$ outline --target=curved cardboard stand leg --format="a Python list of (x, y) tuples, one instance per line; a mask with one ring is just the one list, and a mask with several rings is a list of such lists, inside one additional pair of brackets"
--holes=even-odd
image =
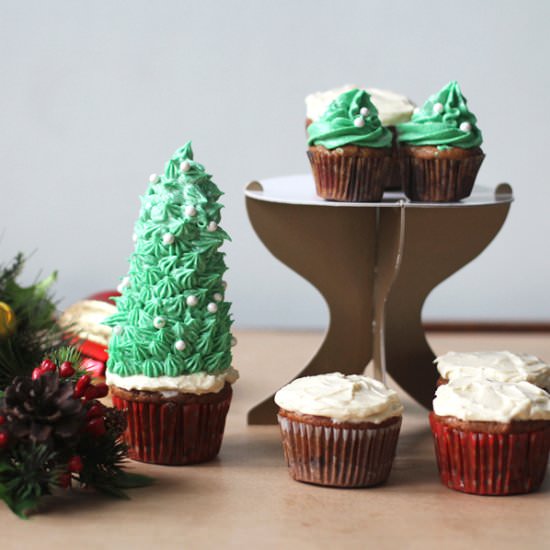
[[(329, 307), (330, 323), (323, 344), (311, 361), (296, 377), (338, 371), (350, 374), (362, 372), (372, 357), (372, 341), (371, 330), (374, 308), (373, 301), (376, 225), (376, 211), (350, 208), (328, 208), (281, 204), (246, 199), (248, 213), (255, 230), (268, 249), (279, 259), (305, 278), (321, 292)], [(277, 408), (271, 396), (248, 412), (249, 424), (272, 424), (276, 422)]]
[[(510, 206), (510, 201), (497, 199), (511, 196), (511, 187), (503, 184), (497, 188), (495, 202), (482, 205), (413, 206), (402, 201), (389, 205), (361, 208), (345, 206), (334, 207), (256, 200), (247, 196), (246, 203), (250, 220), (259, 237), (275, 256), (311, 283), (321, 292), (329, 307), (330, 323), (324, 342), (312, 360), (297, 376), (320, 374), (337, 370), (348, 374), (363, 372), (370, 359), (374, 357), (375, 377), (383, 379), (386, 371), (414, 398), (426, 407), (430, 407), (436, 380), (436, 370), (432, 365), (434, 354), (427, 343), (421, 321), (421, 311), (424, 301), (434, 287), (480, 254), (497, 234), (505, 220)], [(277, 408), (271, 396), (249, 411), (248, 424), (275, 424)]]
[[(509, 202), (490, 207), (435, 209), (402, 209), (401, 215), (397, 210), (384, 209), (380, 212), (378, 270), (379, 278), (382, 282), (377, 288), (375, 319), (375, 366), (380, 371), (386, 370), (400, 386), (425, 407), (430, 408), (438, 372), (433, 366), (434, 354), (426, 340), (421, 320), (422, 307), (429, 293), (440, 283), (479, 255), (495, 237), (505, 220), (509, 209)], [(391, 282), (385, 289), (383, 285), (386, 280)]]

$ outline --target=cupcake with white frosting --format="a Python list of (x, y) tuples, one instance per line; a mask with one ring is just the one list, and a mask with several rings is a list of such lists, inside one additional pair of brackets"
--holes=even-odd
[(440, 377), (438, 385), (457, 378), (468, 377), (475, 377), (504, 382), (517, 382), (526, 381), (550, 391), (550, 365), (533, 355), (525, 353), (515, 353), (508, 351), (455, 352), (452, 351), (438, 357), (435, 361)]
[(505, 382), (473, 377), (453, 378), (438, 387), (430, 416), (430, 423), (434, 438), (437, 461), (442, 483), (453, 490), (482, 495), (505, 495), (531, 492), (539, 488), (545, 476), (550, 448), (550, 395), (545, 390), (526, 381), (514, 382)]
[(396, 392), (378, 381), (366, 376), (331, 373), (296, 379), (276, 393), (275, 401), (279, 408), (278, 419), (282, 435), (283, 449), (291, 477), (296, 480), (321, 485), (343, 487), (365, 487), (383, 483), (390, 475), (402, 419), (403, 407)]

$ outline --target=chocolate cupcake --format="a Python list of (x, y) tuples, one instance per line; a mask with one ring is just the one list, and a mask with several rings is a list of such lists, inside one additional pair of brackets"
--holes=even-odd
[(436, 358), (435, 361), (440, 377), (438, 381), (438, 385), (445, 383), (456, 378), (471, 377), (504, 382), (516, 382), (527, 381), (548, 391), (550, 390), (550, 366), (536, 356), (524, 353), (513, 353), (509, 351), (485, 351), (481, 352), (449, 352)]
[(388, 389), (380, 382), (366, 376), (333, 373), (315, 376), (299, 378), (277, 392), (274, 400), (280, 408), (278, 415), (285, 457), (291, 477), (295, 480), (320, 485), (340, 487), (365, 487), (384, 483), (390, 474), (401, 424), (403, 408), (395, 391)]
[(230, 303), (225, 300), (225, 284), (222, 277), (226, 269), (223, 253), (219, 249), (228, 237), (220, 226), (220, 191), (202, 165), (194, 161), (190, 142), (174, 154), (167, 164), (163, 175), (152, 174), (135, 229), (135, 249), (130, 259), (130, 270), (119, 287), (122, 296), (115, 298), (117, 310), (105, 323), (112, 327), (106, 377), (112, 391), (114, 406), (127, 412), (128, 426), (124, 436), (131, 457), (139, 461), (174, 465), (189, 464), (213, 459), (219, 451), (232, 394), (231, 385), (239, 376), (232, 367)]
[(451, 202), (460, 200), (470, 195), (480, 166), (484, 158), (484, 154), (481, 149), (482, 135), (476, 125), (477, 119), (469, 110), (465, 99), (457, 82), (452, 81), (440, 91), (428, 99), (421, 109), (414, 113), (411, 120), (397, 126), (398, 140), (400, 147), (400, 162), (401, 176), (406, 196), (413, 201), (442, 202)]
[(528, 382), (509, 383), (485, 380), (478, 378), (458, 378), (438, 387), (430, 416), (430, 424), (434, 438), (435, 450), (441, 481), (445, 486), (458, 491), (480, 495), (505, 495), (531, 492), (539, 488), (545, 476), (550, 448), (550, 395), (544, 390)]
[(310, 161), (318, 195), (328, 200), (359, 202), (376, 202), (382, 200), (385, 184), (390, 180), (392, 168), (391, 150), (392, 136), (390, 131), (381, 125), (376, 107), (372, 103), (366, 90), (353, 89), (343, 93), (331, 103), (325, 113), (317, 120), (309, 125), (307, 129), (309, 135), (307, 155)]

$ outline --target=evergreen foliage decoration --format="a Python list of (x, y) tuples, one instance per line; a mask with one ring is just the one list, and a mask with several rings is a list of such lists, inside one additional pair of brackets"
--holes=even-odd
[(90, 376), (83, 373), (77, 362), (73, 363), (66, 358), (79, 358), (78, 352), (71, 348), (61, 348), (34, 369), (31, 376), (18, 376), (6, 388), (0, 403), (0, 497), (16, 515), (24, 518), (37, 509), (42, 497), (73, 486), (88, 487), (113, 497), (128, 498), (125, 489), (151, 484), (151, 478), (125, 471), (128, 448), (120, 438), (126, 427), (125, 414), (111, 407), (104, 406), (98, 399), (106, 396), (109, 388), (103, 383), (92, 384)]
[(28, 287), (20, 286), (17, 281), (25, 266), (25, 256), (20, 252), (9, 265), (0, 266), (0, 390), (10, 383), (15, 376), (30, 374), (46, 354), (66, 344), (69, 337), (65, 335), (57, 323), (55, 315), (56, 305), (50, 293), (50, 288), (58, 276), (55, 272), (46, 278)]

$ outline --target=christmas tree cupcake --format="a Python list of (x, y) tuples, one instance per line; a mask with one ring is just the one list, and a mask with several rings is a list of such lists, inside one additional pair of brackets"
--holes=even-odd
[(411, 120), (397, 126), (398, 141), (400, 145), (400, 165), (404, 191), (408, 198), (415, 201), (442, 202), (457, 201), (470, 195), (479, 169), (484, 157), (481, 147), (482, 135), (476, 124), (478, 119), (468, 109), (466, 98), (462, 95), (458, 82), (452, 81), (436, 94), (430, 97), (419, 111), (414, 113)]
[(232, 394), (231, 385), (239, 376), (231, 366), (233, 338), (231, 334), (230, 302), (225, 301), (225, 283), (222, 278), (226, 269), (224, 254), (219, 249), (229, 237), (219, 225), (221, 205), (218, 200), (222, 194), (202, 165), (194, 161), (191, 143), (186, 143), (166, 164), (164, 174), (151, 176), (134, 234), (135, 250), (131, 256), (129, 272), (118, 288), (123, 293), (116, 301), (118, 311), (105, 322), (114, 329), (109, 345), (107, 381), (111, 388), (114, 406), (128, 412), (128, 427), (124, 435), (133, 459), (160, 464), (187, 464), (208, 461), (218, 454)]
[(391, 176), (392, 164), (391, 152), (392, 136), (390, 130), (382, 126), (376, 108), (365, 90), (353, 89), (339, 95), (329, 106), (323, 115), (308, 126), (309, 146), (307, 154), (311, 164), (318, 195), (329, 200), (360, 202), (376, 202), (382, 198), (385, 185)]

